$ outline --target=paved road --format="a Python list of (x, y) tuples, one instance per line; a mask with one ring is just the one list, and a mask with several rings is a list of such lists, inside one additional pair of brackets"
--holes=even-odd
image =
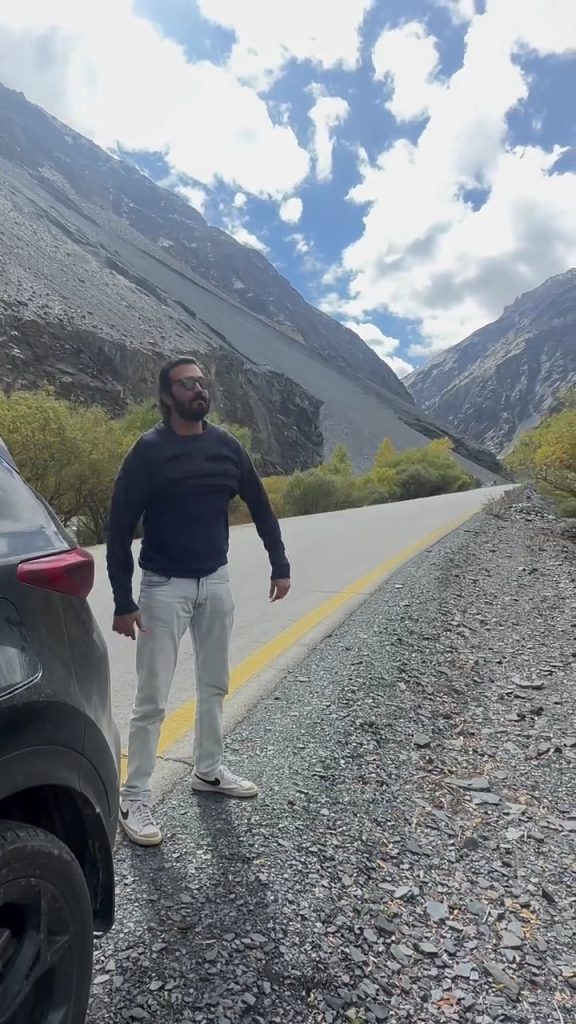
[[(267, 557), (252, 526), (234, 528), (231, 532), (230, 566), (236, 605), (236, 621), (231, 653), (233, 689), (239, 691), (250, 678), (275, 664), (283, 665), (328, 629), (398, 564), (451, 529), (455, 523), (479, 511), (486, 502), (499, 496), (506, 488), (500, 487), (432, 498), (285, 520), (282, 525), (287, 550), (293, 566), (293, 589), (287, 601), (271, 606), (268, 599), (269, 575)], [(104, 548), (95, 548), (96, 584), (91, 599), (92, 607), (109, 645), (112, 667), (114, 712), (125, 743), (134, 686), (134, 644), (111, 633), (112, 601), (106, 576)], [(167, 722), (160, 750), (165, 752), (184, 736), (191, 721), (190, 701), (194, 694), (192, 645), (187, 637), (182, 645), (181, 656), (172, 691)], [(184, 714), (174, 713), (185, 705)]]
[[(166, 841), (156, 850), (137, 849), (121, 838), (116, 852), (117, 916), (114, 931), (97, 945), (90, 1024), (320, 1024), (348, 1024), (349, 1019), (390, 1024), (447, 1024), (446, 1007), (461, 1024), (574, 1024), (576, 1004), (570, 969), (576, 947), (573, 834), (568, 810), (576, 806), (576, 776), (570, 748), (576, 690), (573, 660), (573, 609), (576, 605), (576, 566), (540, 517), (511, 515), (496, 522), (485, 516), (404, 567), (283, 679), (274, 696), (263, 698), (227, 740), (230, 766), (249, 773), (261, 787), (261, 799), (243, 803), (193, 795), (190, 769), (170, 764), (171, 785), (155, 811)], [(512, 679), (546, 681), (536, 723), (524, 690), (509, 685)], [(485, 776), (491, 793), (465, 794), (448, 781)], [(519, 940), (512, 949), (503, 947), (503, 929), (511, 927)], [(529, 757), (537, 740), (554, 736), (540, 757)], [(430, 736), (430, 747), (422, 750), (413, 740), (422, 733)], [(434, 923), (433, 910), (450, 919)]]

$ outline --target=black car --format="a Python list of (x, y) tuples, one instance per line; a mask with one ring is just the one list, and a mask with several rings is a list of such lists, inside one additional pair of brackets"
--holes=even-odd
[(114, 915), (113, 845), (117, 826), (119, 739), (111, 714), (107, 648), (86, 601), (93, 583), (94, 567), (91, 556), (76, 545), (46, 505), (21, 478), (0, 441), (0, 1024), (83, 1024), (90, 990), (94, 933), (110, 929)]

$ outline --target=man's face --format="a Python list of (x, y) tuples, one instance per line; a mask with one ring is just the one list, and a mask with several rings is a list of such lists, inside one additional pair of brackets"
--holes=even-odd
[(181, 419), (190, 422), (198, 422), (204, 419), (210, 409), (210, 400), (207, 382), (200, 367), (190, 364), (177, 367), (170, 374), (171, 383), (170, 404)]

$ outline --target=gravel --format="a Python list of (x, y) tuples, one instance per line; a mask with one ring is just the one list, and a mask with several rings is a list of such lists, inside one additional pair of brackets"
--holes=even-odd
[(346, 1024), (350, 1021), (429, 1024), (447, 1019), (482, 1024), (568, 1024), (576, 1019), (576, 808), (574, 722), (576, 695), (576, 548), (543, 510), (530, 504), (482, 516), (404, 568), (286, 678), (231, 735), (228, 743), (231, 766), (250, 772), (262, 786), (262, 798), (252, 804), (194, 797), (184, 768), (157, 813), (166, 838), (159, 850), (140, 850), (121, 841), (117, 853), (118, 915), (115, 930), (98, 944), (90, 1024), (197, 1022), (201, 1024)]

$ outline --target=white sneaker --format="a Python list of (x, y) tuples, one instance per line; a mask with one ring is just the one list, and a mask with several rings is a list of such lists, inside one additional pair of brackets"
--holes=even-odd
[(122, 800), (120, 804), (120, 823), (129, 839), (137, 845), (149, 847), (159, 845), (162, 841), (162, 834), (153, 817), (151, 806), (144, 800)]
[(240, 798), (255, 798), (258, 794), (258, 788), (253, 782), (236, 776), (225, 767), (221, 767), (214, 778), (210, 780), (200, 777), (195, 771), (192, 780), (192, 788), (198, 792), (215, 792), (226, 796)]

